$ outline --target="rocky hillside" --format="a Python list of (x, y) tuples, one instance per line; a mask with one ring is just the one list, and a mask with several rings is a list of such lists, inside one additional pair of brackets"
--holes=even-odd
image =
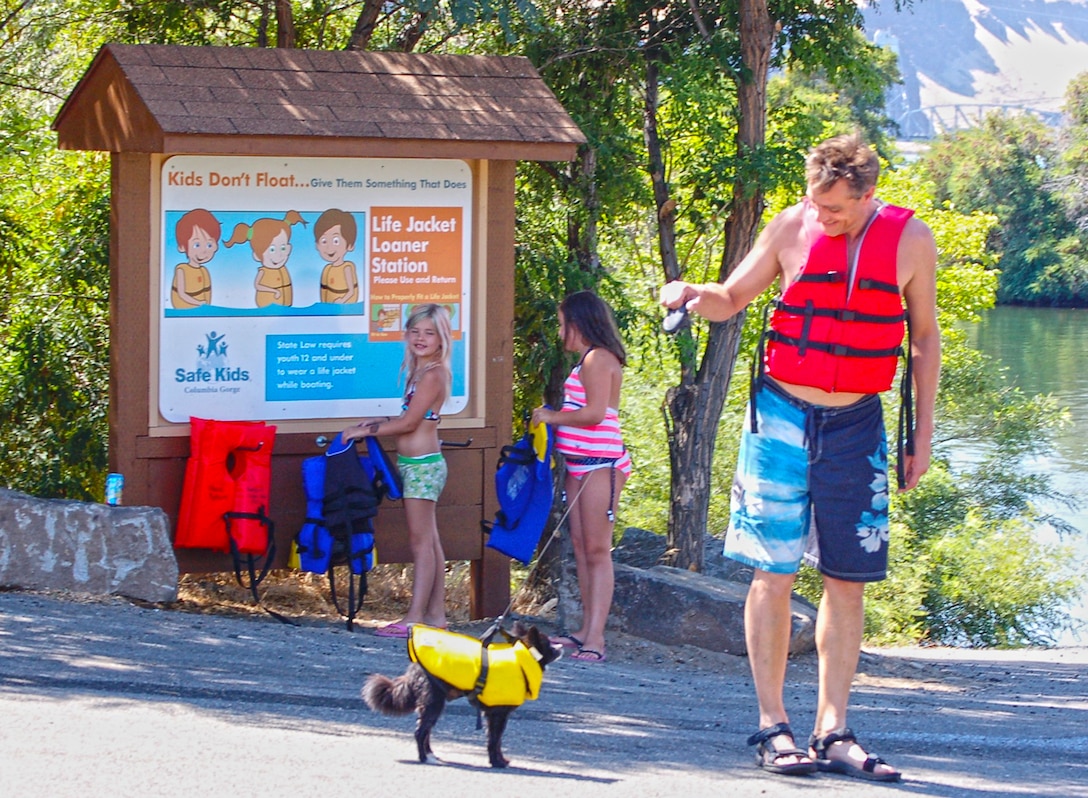
[(1021, 106), (1044, 112), (1059, 113), (1067, 83), (1080, 72), (1088, 71), (1088, 0), (1004, 0), (999, 4), (969, 0), (916, 0), (897, 12), (893, 3), (885, 1), (864, 11), (869, 38), (898, 52), (904, 80), (901, 96), (893, 100), (892, 108), (896, 117), (924, 109), (958, 107), (959, 114), (977, 112), (978, 106), (1007, 105)]

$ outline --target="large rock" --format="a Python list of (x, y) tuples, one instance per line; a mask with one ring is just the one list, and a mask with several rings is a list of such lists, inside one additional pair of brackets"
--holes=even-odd
[[(716, 651), (745, 654), (744, 625), (744, 605), (753, 569), (723, 556), (723, 541), (710, 536), (706, 537), (703, 573), (690, 572), (661, 565), (666, 551), (664, 536), (634, 527), (628, 527), (614, 550), (616, 581), (610, 623), (631, 634), (666, 644), (688, 644)], [(793, 655), (815, 649), (815, 607), (796, 594), (792, 603), (792, 626), (790, 650)]]
[(43, 500), (10, 490), (0, 489), (0, 585), (7, 587), (60, 590), (101, 595), (112, 594), (153, 602), (169, 602), (177, 599), (178, 567), (171, 542), (168, 516), (160, 509), (149, 507), (125, 507), (65, 500)]
[[(744, 606), (748, 588), (746, 584), (664, 566), (643, 569), (615, 564), (615, 588), (610, 621), (624, 632), (667, 645), (689, 644), (710, 650), (746, 655), (744, 631)], [(805, 603), (793, 600), (790, 654), (812, 651), (815, 644), (815, 611)]]
[[(614, 549), (614, 558), (616, 562), (644, 569), (665, 564), (666, 543), (665, 536), (635, 527), (627, 527)], [(722, 539), (707, 535), (704, 544), (704, 561), (702, 573), (715, 578), (749, 583), (754, 571), (751, 567), (725, 557), (723, 551), (724, 545)]]

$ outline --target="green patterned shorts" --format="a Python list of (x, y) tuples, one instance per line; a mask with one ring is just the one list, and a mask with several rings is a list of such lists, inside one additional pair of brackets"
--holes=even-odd
[(415, 457), (397, 456), (397, 465), (403, 482), (403, 497), (407, 499), (423, 499), (437, 502), (446, 482), (448, 473), (447, 464), (441, 452)]

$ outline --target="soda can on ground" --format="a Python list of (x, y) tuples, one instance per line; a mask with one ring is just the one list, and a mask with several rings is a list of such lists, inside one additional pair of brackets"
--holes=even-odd
[(106, 504), (115, 506), (121, 504), (124, 479), (123, 474), (117, 473), (109, 473), (106, 478), (105, 493)]

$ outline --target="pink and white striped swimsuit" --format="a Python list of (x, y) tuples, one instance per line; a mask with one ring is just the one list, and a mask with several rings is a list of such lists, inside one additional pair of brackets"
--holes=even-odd
[[(601, 423), (588, 427), (558, 425), (556, 430), (555, 449), (565, 456), (568, 473), (578, 478), (591, 471), (603, 468), (616, 468), (629, 477), (631, 470), (631, 459), (624, 445), (617, 410), (609, 406)], [(586, 406), (585, 389), (580, 380), (581, 360), (573, 369), (564, 384), (564, 400), (561, 412), (571, 412)]]

